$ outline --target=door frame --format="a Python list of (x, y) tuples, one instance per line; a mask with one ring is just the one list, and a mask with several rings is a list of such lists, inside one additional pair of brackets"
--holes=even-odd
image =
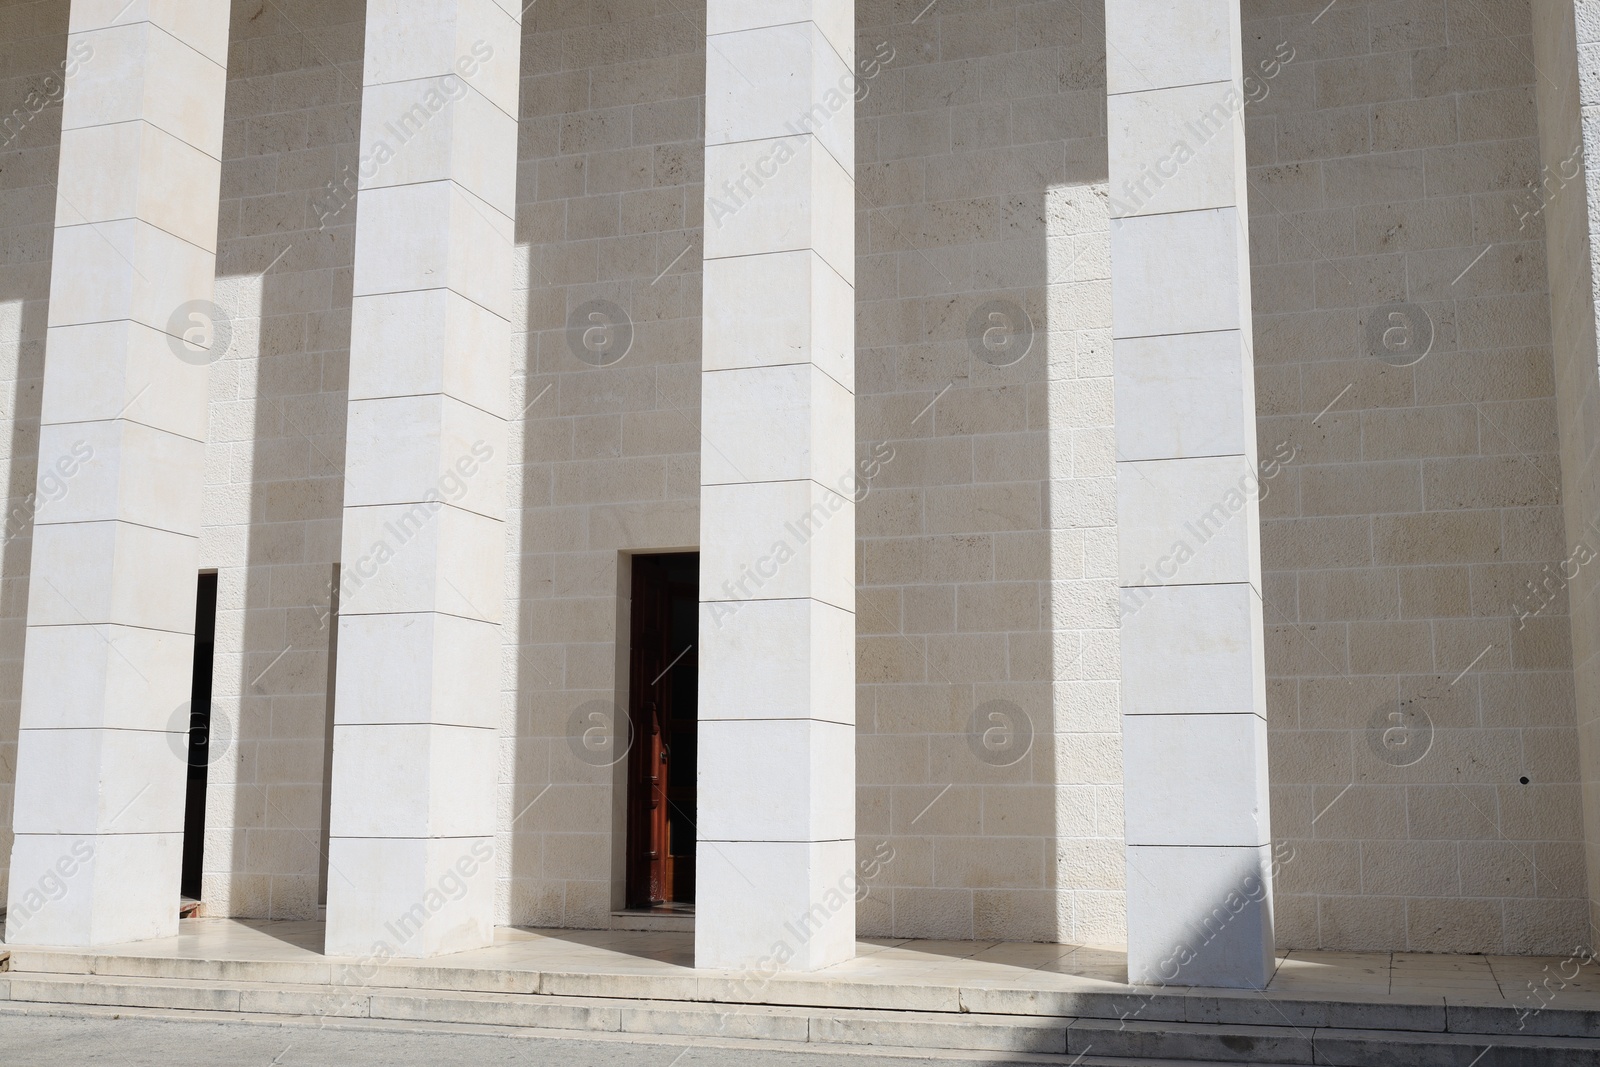
[[(634, 554), (653, 554), (655, 550), (625, 550), (618, 553), (614, 630), (614, 714), (625, 717), (631, 704), (631, 639), (633, 560)], [(627, 908), (628, 758), (614, 760), (611, 768), (610, 873), (610, 911), (615, 914)]]
[[(635, 557), (702, 552), (697, 544), (630, 549), (619, 551), (616, 572), (614, 686), (614, 708), (621, 721), (615, 727), (626, 729), (632, 701), (631, 680), (633, 563)], [(610, 875), (610, 909), (614, 914), (628, 909), (627, 864), (629, 809), (629, 758), (616, 759), (611, 768)]]

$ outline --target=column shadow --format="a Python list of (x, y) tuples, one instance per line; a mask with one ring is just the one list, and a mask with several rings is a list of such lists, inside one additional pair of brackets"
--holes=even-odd
[[(7, 54), (11, 61), (0, 82), (0, 425), (3, 520), (0, 524), (0, 914), (5, 908), (13, 834), (13, 807), (32, 538), (32, 521), (37, 503), (38, 447), (60, 137), (61, 100), (59, 76), (67, 53), (68, 1), (51, 0), (33, 5), (29, 15), (35, 31), (12, 39)], [(58, 490), (70, 493), (70, 481), (62, 480)]]
[(859, 508), (858, 848), (864, 864), (886, 845), (893, 853), (860, 902), (859, 936), (952, 940), (1120, 943), (1124, 936), (1114, 442), (1112, 433), (1103, 12), (1098, 4), (1072, 1), (990, 9), (945, 5), (924, 14), (884, 0), (865, 0), (857, 59), (891, 54), (857, 106), (857, 428), (864, 459), (881, 442), (894, 450)]

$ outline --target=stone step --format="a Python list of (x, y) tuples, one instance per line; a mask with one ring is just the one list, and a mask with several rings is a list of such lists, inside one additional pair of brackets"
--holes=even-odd
[(1076, 1020), (1068, 1030), (1068, 1053), (1123, 1058), (1163, 1057), (1184, 1062), (1251, 1064), (1262, 1062), (1350, 1067), (1593, 1067), (1600, 1064), (1600, 1042), (1595, 1039), (1346, 1029), (1216, 1025), (1184, 1023), (1114, 1023), (1102, 1020)]
[(907, 1012), (858, 1012), (761, 1005), (742, 1005), (370, 987), (347, 991), (318, 986), (183, 979), (131, 979), (86, 975), (12, 973), (0, 981), (0, 998), (16, 1003), (65, 1004), (436, 1023), (451, 1023), (699, 1037), (715, 1037), (838, 1044), (899, 1044), (915, 1048), (1065, 1053), (1067, 1019), (1023, 1019), (1015, 1017)]
[(341, 988), (320, 984), (13, 971), (0, 978), (0, 999), (19, 1004), (95, 1006), (426, 1024), (464, 1024), (553, 1030), (775, 1041), (832, 1046), (862, 1046), (1083, 1056), (1085, 1060), (1289, 1065), (1334, 1064), (1346, 1067), (1368, 1064), (1433, 1067), (1600, 1067), (1600, 1039), (1281, 1025), (1112, 1020), (1058, 1016), (808, 1007), (376, 986)]
[(248, 961), (103, 954), (93, 951), (13, 946), (9, 963), (12, 972), (321, 986), (339, 988), (381, 986), (385, 988), (682, 1002), (749, 1003), (794, 1007), (1089, 1019), (1134, 1023), (1180, 1023), (1272, 1027), (1600, 1039), (1600, 1012), (1551, 1007), (1535, 1013), (1504, 1005), (1486, 1006), (1450, 1003), (1442, 996), (1410, 1003), (1297, 999), (1246, 991), (1156, 989), (1148, 993), (1091, 992), (992, 984), (876, 983), (855, 978), (846, 981), (814, 975), (783, 975), (763, 982), (716, 974), (600, 973), (455, 966), (409, 961), (367, 966), (354, 961), (322, 957), (293, 960)]
[[(623, 1031), (590, 1030), (579, 1033), (554, 1029), (486, 1024), (414, 1022), (365, 1018), (308, 1018), (290, 1015), (219, 1013), (193, 1010), (39, 1003), (11, 1003), (0, 999), (0, 1031), (7, 1016), (21, 1015), (81, 1019), (123, 1019), (271, 1027), (278, 1030), (302, 1028), (358, 1033), (362, 1032), (441, 1035), (487, 1035), (522, 1041), (561, 1039), (604, 1045), (614, 1043), (684, 1049), (749, 1050), (753, 1052), (809, 1052), (816, 1056), (868, 1056), (885, 1060), (910, 1060), (935, 1067), (940, 1064), (965, 1065), (975, 1062), (972, 1050), (949, 1050), (875, 1044), (869, 1048), (850, 1045), (829, 1046), (810, 1042), (744, 1038), (718, 1035), (648, 1035)], [(1041, 1067), (1220, 1067), (1191, 1060), (1086, 1056), (1032, 1053), (1006, 1053), (999, 1057), (984, 1057), (982, 1062), (1022, 1067), (1035, 1063)], [(1248, 1067), (1301, 1067), (1287, 1064), (1253, 1063)]]

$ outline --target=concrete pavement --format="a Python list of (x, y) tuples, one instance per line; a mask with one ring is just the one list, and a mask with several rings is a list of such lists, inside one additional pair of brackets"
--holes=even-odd
[(400, 1028), (210, 1020), (105, 1011), (41, 1015), (0, 1006), (0, 1058), (11, 1067), (47, 1067), (89, 1065), (100, 1067), (395, 1067), (408, 1064), (538, 1067), (842, 1067), (903, 1067), (921, 1062), (944, 1065), (1073, 1064), (1090, 1067), (1094, 1060), (998, 1053), (884, 1054), (842, 1050), (822, 1053), (753, 1042), (678, 1042), (624, 1038), (592, 1040), (525, 1030), (417, 1030)]

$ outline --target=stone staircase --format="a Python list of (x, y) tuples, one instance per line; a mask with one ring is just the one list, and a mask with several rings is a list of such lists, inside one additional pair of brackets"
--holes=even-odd
[(1149, 996), (976, 986), (840, 983), (802, 979), (765, 982), (748, 1003), (732, 1001), (729, 978), (559, 972), (400, 964), (383, 965), (367, 982), (356, 981), (349, 962), (232, 961), (116, 955), (16, 947), (0, 964), (0, 1009), (114, 1008), (211, 1013), (231, 1017), (321, 1019), (332, 1025), (382, 1021), (395, 1025), (463, 1024), (588, 1033), (662, 1035), (719, 1040), (759, 1040), (843, 1051), (853, 1047), (1033, 1054), (1087, 1065), (1124, 1063), (1331, 1064), (1340, 1067), (1600, 1067), (1600, 1012), (1552, 1009), (1527, 1017), (1509, 1007), (1301, 1000), (1225, 991), (1160, 992)]

